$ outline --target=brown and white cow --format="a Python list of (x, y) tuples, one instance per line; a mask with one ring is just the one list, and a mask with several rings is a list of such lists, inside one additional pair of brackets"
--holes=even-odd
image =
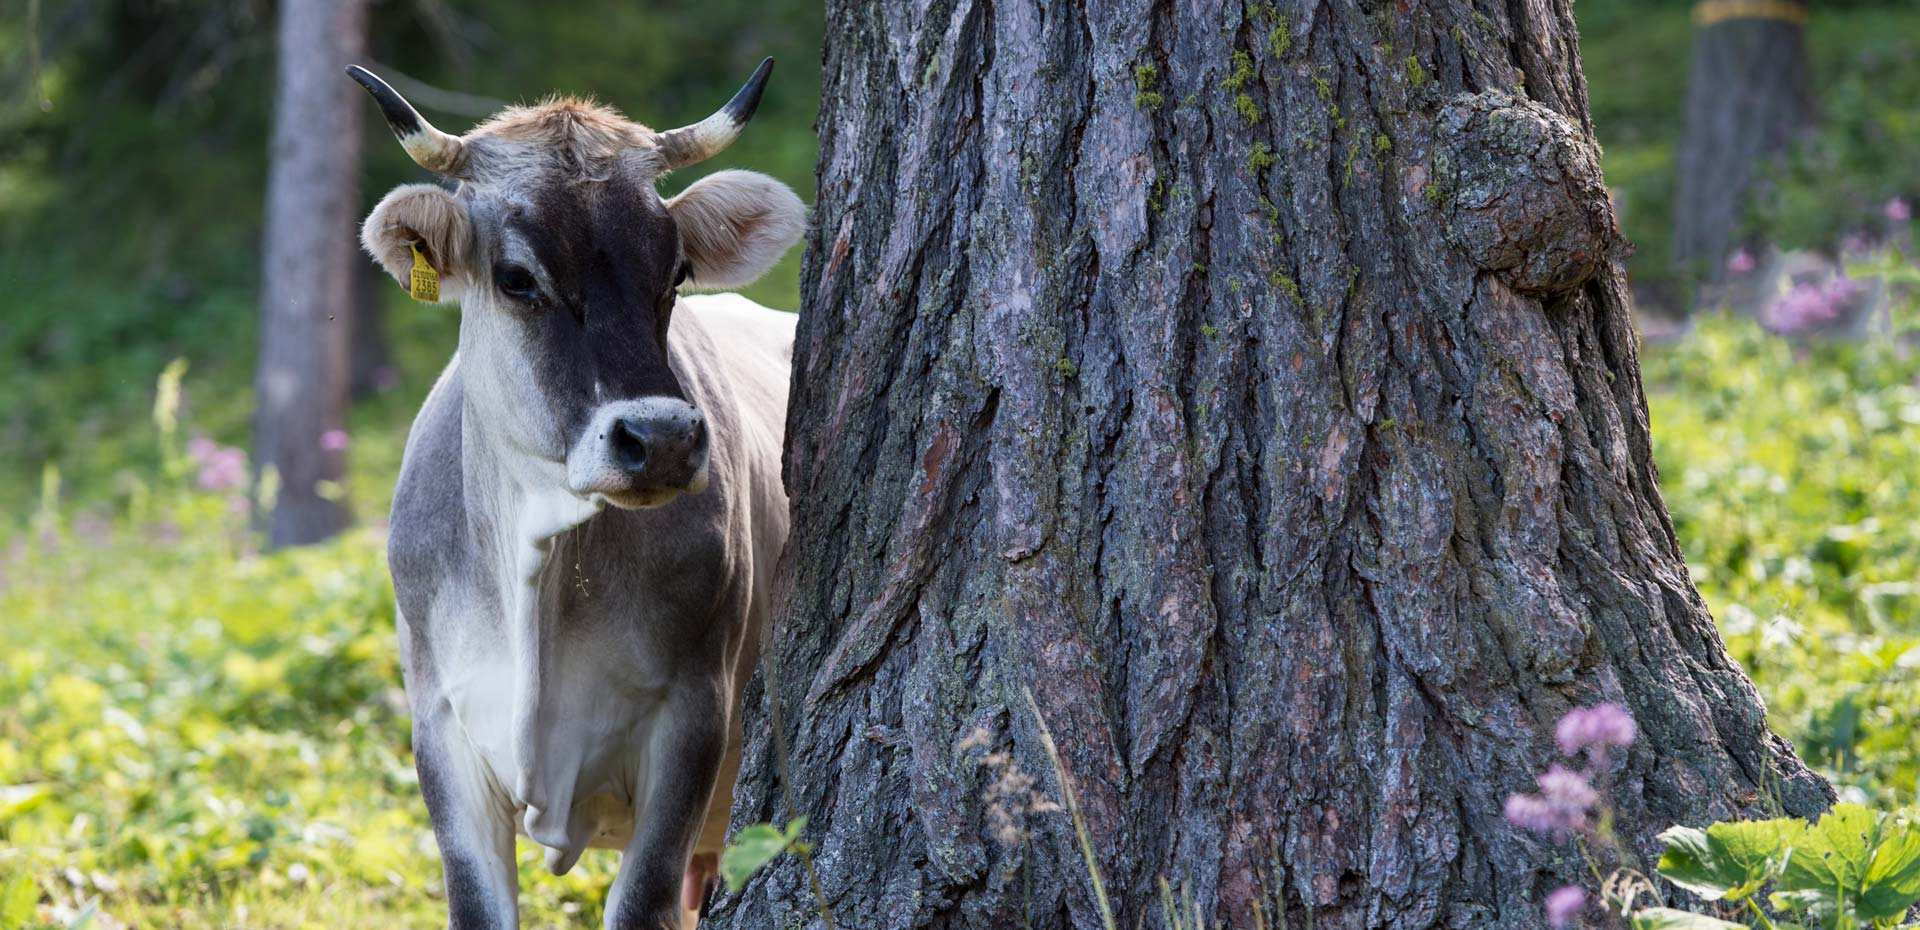
[(680, 287), (731, 288), (755, 280), (797, 241), (805, 208), (789, 188), (757, 172), (718, 171), (664, 201), (653, 186), (663, 172), (705, 159), (731, 142), (754, 111), (772, 64), (769, 58), (727, 106), (695, 126), (657, 133), (599, 104), (566, 99), (507, 109), (461, 137), (436, 130), (384, 81), (351, 67), (413, 159), (449, 183), (407, 185), (388, 193), (363, 224), (362, 244), (393, 275), (418, 296), (460, 303), (459, 348), (419, 413), (407, 445), (392, 513), (389, 553), (419, 779), (444, 861), (451, 927), (517, 926), (516, 832), (542, 845), (551, 871), (564, 874), (590, 846), (624, 851), (605, 911), (607, 928), (673, 928), (699, 899), (724, 827), (729, 791), (739, 743), (733, 704), (753, 662), (788, 517), (779, 471), (794, 318), (733, 295), (680, 296)]

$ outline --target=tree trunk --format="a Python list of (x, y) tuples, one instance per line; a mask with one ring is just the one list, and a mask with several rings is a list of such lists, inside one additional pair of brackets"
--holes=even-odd
[(361, 138), (358, 92), (342, 73), (342, 67), (363, 57), (365, 0), (285, 0), (280, 7), (278, 85), (265, 223), (259, 364), (256, 380), (255, 460), (263, 476), (270, 470), (277, 478), (275, 505), (267, 526), (269, 546), (297, 545), (323, 540), (345, 527), (349, 514), (337, 491), (344, 471), (344, 452), (323, 442), (326, 432), (342, 428), (347, 394), (347, 351), (354, 294), (355, 236)]
[(395, 378), (391, 348), (386, 326), (386, 304), (393, 282), (378, 265), (368, 261), (355, 262), (349, 345), (349, 399), (356, 400), (368, 398), (391, 387)]
[(1774, 0), (1764, 3), (1709, 0), (1695, 4), (1696, 27), (1688, 92), (1685, 133), (1679, 155), (1673, 258), (1678, 268), (1709, 285), (1725, 279), (1726, 261), (1737, 245), (1734, 239), (1756, 173), (1815, 119), (1815, 102), (1805, 40), (1806, 7), (1802, 0)]
[[(967, 736), (979, 728), (1052, 798), (1062, 798), (1025, 692), (1057, 738), (1120, 928), (1164, 926), (1157, 880), (1186, 892), (1206, 926), (1538, 928), (1542, 893), (1583, 873), (1571, 848), (1523, 835), (1502, 821), (1502, 804), (1553, 757), (1552, 725), (1569, 708), (1608, 700), (1628, 704), (1645, 733), (1609, 774), (1621, 832), (1649, 865), (1658, 829), (1771, 807), (1811, 814), (1831, 793), (1766, 726), (1763, 708), (1695, 593), (1658, 490), (1617, 236), (1595, 154), (1570, 0), (1268, 5), (829, 0), (817, 214), (804, 275), (785, 469), (795, 516), (777, 625), (746, 709), (749, 734), (735, 824), (806, 815), (824, 896), (844, 928), (1099, 926), (1092, 884), (1065, 814), (1034, 810)], [(714, 912), (720, 928), (820, 926), (801, 864), (782, 859)], [(771, 734), (777, 701), (787, 752)]]

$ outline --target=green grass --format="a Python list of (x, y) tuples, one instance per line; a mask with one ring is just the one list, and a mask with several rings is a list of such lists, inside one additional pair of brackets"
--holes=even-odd
[(1920, 774), (1920, 638), (1920, 387), (1920, 360), (1910, 350), (1884, 343), (1797, 346), (1764, 334), (1750, 322), (1712, 317), (1683, 345), (1651, 348), (1643, 358), (1661, 483), (1695, 582), (1712, 607), (1732, 652), (1765, 695), (1775, 729), (1792, 737), (1803, 755), (1857, 799), (1912, 804)]
[[(51, 925), (96, 898), (111, 917), (145, 926), (297, 928), (346, 925), (439, 926), (438, 864), (411, 767), (380, 532), (366, 528), (326, 546), (262, 556), (226, 497), (196, 490), (172, 439), (147, 426), (126, 438), (161, 465), (126, 482), (112, 510), (41, 507), (0, 551), (0, 773), (0, 891), (25, 881), (43, 898), (31, 926)], [(1912, 803), (1920, 755), (1910, 735), (1920, 729), (1920, 525), (1920, 361), (1886, 345), (1793, 347), (1744, 322), (1713, 318), (1683, 345), (1649, 348), (1644, 359), (1663, 484), (1693, 571), (1736, 656), (1753, 674), (1781, 731), (1848, 796), (1879, 804)], [(523, 844), (523, 893), (530, 926), (578, 926), (593, 923), (615, 858), (591, 852), (571, 876), (547, 877)], [(391, 444), (363, 436), (358, 451), (391, 469)], [(377, 500), (388, 488), (377, 475), (362, 473), (355, 494)], [(200, 387), (186, 378), (187, 411)]]

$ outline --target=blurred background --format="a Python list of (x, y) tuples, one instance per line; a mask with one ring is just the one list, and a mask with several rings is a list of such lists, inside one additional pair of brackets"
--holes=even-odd
[[(556, 93), (591, 94), (658, 128), (693, 122), (723, 103), (764, 54), (780, 61), (754, 124), (721, 158), (667, 180), (670, 191), (723, 166), (769, 171), (811, 200), (822, 19), (812, 0), (533, 4), (494, 0), (384, 0), (366, 5), (363, 35), (277, 35), (277, 5), (263, 0), (0, 0), (0, 637), (0, 930), (24, 926), (437, 926), (437, 861), (416, 796), (393, 647), (381, 528), (408, 421), (455, 345), (458, 310), (415, 304), (360, 256), (300, 274), (336, 277), (346, 335), (329, 374), (307, 385), (322, 424), (265, 456), (253, 396), (273, 301), (262, 298), (276, 106), (329, 106), (327, 90), (283, 86), (278, 48), (309, 55), (352, 46), (442, 128), (457, 133), (502, 105)], [(1920, 361), (1914, 358), (1913, 206), (1920, 201), (1920, 6), (1908, 1), (1689, 5), (1671, 0), (1584, 0), (1577, 8), (1593, 116), (1622, 224), (1638, 249), (1630, 264), (1662, 482), (1693, 571), (1735, 653), (1762, 688), (1778, 729), (1854, 799), (1911, 805), (1920, 773), (1920, 493)], [(308, 197), (347, 208), (326, 235), (351, 243), (358, 220), (393, 185), (423, 179), (338, 63), (319, 69), (363, 131), (311, 138), (324, 163), (347, 167)], [(530, 925), (593, 923), (612, 857), (590, 857), (567, 878), (547, 877), (529, 854), (522, 880)], [(306, 538), (277, 538), (268, 514), (289, 497), (263, 459), (309, 454), (325, 476), (309, 490), (333, 515)], [(797, 308), (798, 252), (748, 294), (774, 307)], [(317, 341), (274, 351), (330, 352)]]

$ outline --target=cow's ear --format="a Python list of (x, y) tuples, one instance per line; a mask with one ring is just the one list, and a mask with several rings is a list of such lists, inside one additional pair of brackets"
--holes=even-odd
[(789, 187), (764, 174), (729, 169), (706, 176), (666, 203), (679, 229), (683, 249), (692, 266), (689, 285), (701, 289), (734, 288), (753, 282), (771, 268), (805, 231), (805, 206)]
[(426, 183), (399, 186), (384, 197), (364, 221), (361, 231), (362, 247), (404, 288), (410, 287), (414, 263), (413, 248), (416, 244), (440, 278), (439, 301), (458, 297), (466, 279), (472, 235), (467, 209), (448, 191)]

